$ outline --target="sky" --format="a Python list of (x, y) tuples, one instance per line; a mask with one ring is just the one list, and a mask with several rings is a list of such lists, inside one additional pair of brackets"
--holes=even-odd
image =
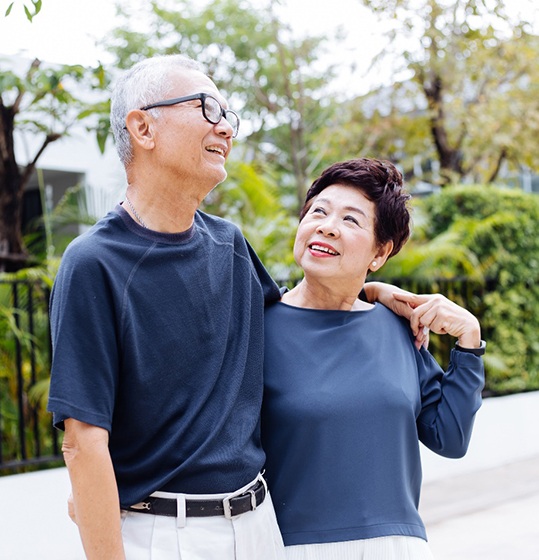
[[(0, 55), (20, 54), (30, 58), (36, 57), (48, 62), (90, 65), (100, 62), (106, 63), (112, 61), (111, 57), (96, 45), (114, 26), (115, 10), (115, 0), (43, 0), (42, 10), (30, 24), (23, 11), (24, 0), (16, 0), (11, 13), (8, 17), (2, 16), (11, 0), (0, 0)], [(339, 25), (349, 26), (348, 38), (331, 56), (340, 61), (355, 62), (358, 68), (354, 80), (356, 92), (369, 89), (367, 83), (363, 81), (371, 58), (382, 45), (380, 34), (376, 32), (374, 17), (356, 0), (337, 0), (339, 9), (335, 9), (335, 2), (314, 2), (310, 0), (283, 0), (283, 20), (289, 22), (298, 37), (307, 34), (322, 34), (331, 38)], [(266, 0), (252, 0), (254, 4), (264, 4)], [(343, 88), (351, 78), (343, 76)]]
[[(58, 63), (92, 65), (99, 61), (106, 64), (112, 62), (111, 56), (95, 45), (101, 40), (115, 25), (115, 0), (43, 0), (43, 8), (30, 24), (23, 11), (24, 0), (16, 0), (11, 13), (8, 17), (2, 16), (12, 0), (0, 0), (0, 54), (22, 54), (29, 58), (37, 57), (44, 61)], [(388, 64), (368, 72), (372, 57), (383, 48), (383, 34), (374, 16), (356, 0), (333, 0), (322, 2), (310, 0), (281, 0), (282, 19), (289, 23), (297, 36), (321, 34), (329, 38), (329, 61), (339, 63), (343, 69), (354, 63), (357, 69), (354, 73), (344, 70), (334, 86), (343, 90), (353, 90), (354, 94), (365, 93), (375, 85), (389, 82), (391, 78), (391, 69)], [(539, 8), (533, 0), (507, 0), (513, 12), (523, 9), (528, 16), (534, 11), (535, 21), (539, 21)], [(343, 26), (347, 33), (345, 44), (331, 40), (338, 26)], [(264, 6), (268, 0), (250, 0), (255, 5)], [(138, 27), (144, 23), (133, 18), (132, 23)], [(131, 4), (136, 4), (136, 0), (131, 0)]]

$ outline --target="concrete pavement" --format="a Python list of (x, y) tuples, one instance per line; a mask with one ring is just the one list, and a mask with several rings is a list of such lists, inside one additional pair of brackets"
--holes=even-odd
[[(539, 392), (486, 400), (478, 414), (470, 448), (466, 457), (458, 460), (443, 459), (422, 448), (424, 482), (420, 509), (427, 528), (430, 545), (436, 560), (539, 560)], [(0, 560), (84, 560), (76, 526), (67, 518), (66, 499), (70, 490), (69, 478), (65, 468), (0, 478)]]
[(420, 511), (426, 526), (430, 546), (436, 560), (539, 560), (539, 455), (532, 458), (490, 469), (473, 472), (426, 483), (423, 487)]

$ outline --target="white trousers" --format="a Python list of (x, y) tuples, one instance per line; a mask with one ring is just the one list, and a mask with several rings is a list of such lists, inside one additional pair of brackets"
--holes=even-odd
[(427, 542), (420, 538), (404, 536), (389, 536), (384, 537), (341, 542), (290, 546), (285, 547), (286, 555), (286, 560), (434, 560)]
[[(222, 516), (176, 518), (135, 512), (122, 511), (122, 535), (127, 560), (284, 560), (284, 546), (277, 523), (271, 497), (269, 493), (262, 504), (254, 511), (244, 513), (229, 520)], [(222, 499), (229, 494), (195, 495), (155, 492), (153, 496), (172, 498), (181, 501), (185, 499)], [(233, 494), (241, 493), (254, 484), (252, 482)]]

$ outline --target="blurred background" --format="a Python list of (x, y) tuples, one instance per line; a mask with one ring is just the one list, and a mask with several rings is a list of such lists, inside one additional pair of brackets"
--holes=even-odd
[[(363, 156), (389, 159), (401, 169), (413, 198), (414, 232), (405, 249), (373, 277), (422, 293), (441, 292), (478, 315), (487, 342), (485, 399), (492, 402), (539, 395), (539, 20), (538, 5), (531, 0), (391, 0), (338, 0), (324, 5), (303, 0), (167, 0), (143, 1), (1, 0), (0, 13), (0, 476), (62, 466), (58, 437), (45, 410), (50, 370), (50, 349), (47, 308), (50, 288), (66, 244), (122, 200), (126, 179), (115, 152), (108, 121), (110, 90), (118, 71), (154, 54), (185, 53), (200, 61), (243, 121), (228, 164), (228, 179), (208, 196), (202, 208), (237, 223), (279, 284), (293, 285), (299, 275), (291, 255), (298, 210), (311, 181), (332, 162)], [(528, 423), (533, 407), (524, 408), (518, 425), (514, 412), (500, 412), (513, 427), (508, 442)], [(445, 364), (453, 341), (432, 336), (430, 349)], [(532, 445), (526, 457), (539, 453)]]

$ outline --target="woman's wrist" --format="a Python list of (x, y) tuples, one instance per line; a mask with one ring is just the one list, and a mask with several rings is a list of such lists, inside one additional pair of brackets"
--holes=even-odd
[(479, 345), (475, 346), (466, 346), (461, 344), (460, 340), (455, 344), (455, 348), (459, 351), (467, 353), (471, 353), (477, 356), (481, 356), (485, 354), (486, 348), (486, 343), (484, 340), (480, 340)]
[(480, 324), (477, 318), (470, 313), (466, 311), (466, 318), (461, 331), (457, 334), (457, 343), (459, 347), (469, 349), (475, 349), (480, 348), (482, 343), (481, 336), (481, 331)]

